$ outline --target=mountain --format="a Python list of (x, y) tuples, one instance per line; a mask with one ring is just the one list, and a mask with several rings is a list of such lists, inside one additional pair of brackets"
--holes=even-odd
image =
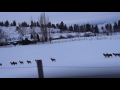
[(86, 22), (82, 22), (78, 21), (80, 22), (68, 23), (67, 26), (68, 26), (72, 25), (77, 24), (81, 25), (89, 23), (90, 24), (96, 25), (109, 23), (113, 23), (118, 21), (119, 19), (120, 21), (120, 18), (110, 18), (112, 19), (108, 19), (96, 20)]

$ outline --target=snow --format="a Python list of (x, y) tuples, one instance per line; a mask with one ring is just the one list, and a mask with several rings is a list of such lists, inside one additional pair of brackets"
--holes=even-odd
[[(61, 40), (57, 40), (53, 41), (52, 42), (51, 44), (47, 43), (46, 44), (26, 45), (25, 46), (17, 45), (15, 48), (14, 46), (0, 47), (0, 52), (1, 50), (0, 57), (0, 63), (4, 64), (1, 66), (0, 67), (0, 78), (38, 78), (37, 64), (36, 64), (35, 60), (42, 60), (43, 66), (44, 78), (57, 78), (62, 77), (69, 78), (78, 78), (83, 77), (81, 78), (92, 77), (120, 77), (120, 57), (116, 57), (114, 56), (109, 58), (105, 58), (103, 55), (103, 53), (120, 53), (119, 43), (120, 37), (120, 35), (114, 35), (113, 36), (90, 37), (84, 38), (86, 37), (80, 37), (79, 40), (75, 41), (67, 42), (62, 42), (63, 41), (65, 40), (68, 41), (65, 39)], [(13, 61), (17, 61), (18, 63), (18, 65), (12, 65), (9, 63)], [(49, 59), (51, 58), (55, 58), (57, 62), (53, 62)], [(31, 64), (27, 64), (26, 60), (31, 60), (32, 62)], [(19, 60), (24, 61), (24, 64), (19, 64)], [(61, 41), (61, 42), (61, 43), (54, 43), (57, 41)], [(104, 37), (108, 38), (106, 39), (104, 39)], [(68, 40), (72, 40), (74, 39), (70, 39)]]
[[(16, 31), (16, 27), (14, 26), (7, 27), (3, 26), (4, 27), (0, 27), (2, 30), (6, 32), (9, 38), (8, 38), (8, 42), (12, 42), (14, 41), (14, 42), (19, 40), (20, 38), (20, 37), (25, 40), (26, 36), (28, 39), (28, 40), (32, 40), (31, 37), (30, 31), (31, 32), (33, 29), (37, 34), (38, 32), (38, 34), (41, 39), (42, 35), (40, 33), (40, 28), (39, 27), (35, 27), (31, 29), (30, 27), (25, 27), (26, 34), (25, 35), (21, 37), (21, 35)], [(62, 34), (63, 37), (67, 38), (68, 35), (77, 36), (75, 35), (84, 36), (85, 33), (74, 33), (76, 32), (72, 33), (74, 32), (69, 33), (65, 32), (66, 33), (57, 33), (60, 32), (60, 29), (55, 29), (51, 28), (46, 30), (50, 31), (49, 30), (52, 32), (53, 32), (55, 33), (51, 33), (51, 37), (54, 38), (59, 38)], [(12, 40), (10, 41), (9, 40), (10, 38)], [(89, 31), (88, 33), (90, 33)]]

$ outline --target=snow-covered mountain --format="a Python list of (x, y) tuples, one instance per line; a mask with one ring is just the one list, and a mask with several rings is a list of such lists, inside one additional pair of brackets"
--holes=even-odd
[(87, 21), (89, 22), (84, 21), (86, 22), (78, 22), (66, 24), (69, 26), (75, 24), (82, 25), (87, 23), (95, 25), (103, 24), (108, 23), (118, 22), (116, 21), (120, 20), (119, 16), (118, 18), (114, 18), (101, 20)]

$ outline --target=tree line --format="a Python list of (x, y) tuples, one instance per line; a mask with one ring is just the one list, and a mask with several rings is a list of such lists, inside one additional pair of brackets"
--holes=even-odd
[(12, 26), (16, 26), (16, 21), (14, 20), (11, 24), (7, 19), (5, 22), (1, 21), (0, 24), (0, 26), (7, 26), (5, 27)]
[[(76, 32), (86, 32), (90, 31), (94, 33), (99, 33), (99, 29), (97, 25), (93, 25), (88, 23), (83, 25), (75, 24), (68, 26), (62, 21), (61, 22), (56, 24), (49, 22), (47, 23), (46, 27), (50, 28), (59, 29), (60, 29), (60, 32), (63, 32), (67, 30), (67, 31)], [(120, 32), (120, 20), (117, 21), (119, 22), (114, 22), (113, 26), (111, 23), (106, 24), (106, 25), (101, 27), (101, 30), (103, 30), (103, 32), (109, 31), (110, 32)], [(30, 24), (29, 24), (26, 22), (25, 21), (21, 23), (18, 23), (18, 26), (23, 27), (40, 27), (40, 25), (38, 21), (36, 22), (31, 20)], [(0, 24), (0, 26), (7, 26), (5, 27), (12, 26), (17, 26), (17, 24), (15, 20), (11, 23), (7, 20), (5, 22), (1, 21)]]

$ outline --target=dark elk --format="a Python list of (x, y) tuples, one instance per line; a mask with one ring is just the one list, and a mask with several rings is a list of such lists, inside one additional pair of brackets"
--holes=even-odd
[(113, 54), (115, 57), (118, 56), (120, 57), (120, 53), (113, 53)]
[(53, 58), (49, 58), (53, 61), (51, 62), (55, 61), (55, 62), (57, 61)]
[(118, 54), (117, 53), (113, 53), (114, 56), (116, 57)]
[(22, 61), (18, 61), (21, 63), (19, 64), (24, 64), (24, 62)]
[(0, 66), (2, 66), (2, 63), (0, 63)]
[(103, 54), (106, 58), (107, 56), (108, 55), (103, 53)]
[(120, 57), (120, 53), (116, 54)]
[(13, 65), (17, 64), (17, 62), (12, 61), (14, 62), (10, 62), (12, 66)]
[(104, 54), (104, 53), (102, 54), (106, 57), (112, 57), (112, 54), (107, 54), (109, 53)]
[(108, 54), (108, 57), (112, 57), (112, 54)]
[(30, 63), (31, 65), (31, 61), (29, 61), (27, 60), (28, 65)]

